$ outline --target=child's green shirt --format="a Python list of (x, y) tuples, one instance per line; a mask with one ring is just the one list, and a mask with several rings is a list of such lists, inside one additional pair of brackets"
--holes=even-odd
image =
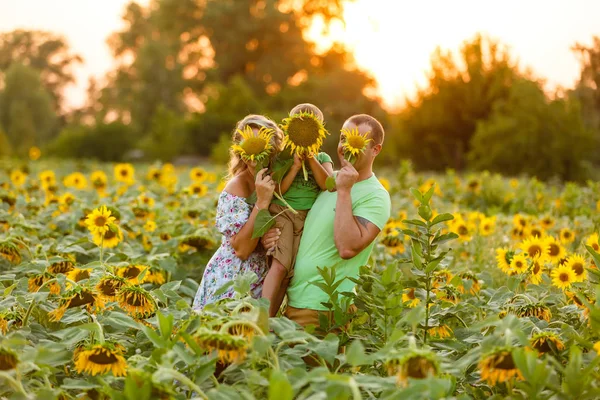
[[(299, 171), (286, 193), (282, 196), (294, 210), (309, 210), (315, 202), (317, 197), (322, 192), (313, 175), (311, 168), (307, 165), (308, 180), (305, 180), (303, 172)], [(333, 162), (331, 158), (326, 152), (320, 152), (316, 157), (317, 161), (321, 164)], [(272, 202), (284, 206), (286, 205), (278, 199), (274, 198)]]

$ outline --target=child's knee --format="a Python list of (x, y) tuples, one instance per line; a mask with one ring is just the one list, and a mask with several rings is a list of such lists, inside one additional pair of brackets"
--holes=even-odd
[(276, 272), (279, 274), (287, 274), (287, 270), (285, 266), (280, 262), (276, 259), (275, 259), (271, 268), (275, 270), (274, 272)]

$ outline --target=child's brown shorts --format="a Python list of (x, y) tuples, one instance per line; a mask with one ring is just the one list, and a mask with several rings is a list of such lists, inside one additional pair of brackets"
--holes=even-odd
[(297, 211), (296, 215), (286, 207), (276, 204), (271, 204), (269, 210), (273, 216), (280, 214), (275, 218), (276, 223), (275, 225), (281, 232), (277, 245), (271, 253), (274, 259), (278, 260), (284, 267), (287, 271), (287, 277), (290, 278), (293, 276), (295, 261), (299, 246), (304, 224), (308, 210)]

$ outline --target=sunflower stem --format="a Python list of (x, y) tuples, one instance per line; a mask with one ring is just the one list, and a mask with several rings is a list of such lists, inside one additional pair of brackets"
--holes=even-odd
[(22, 325), (23, 327), (27, 326), (27, 323), (32, 311), (32, 310), (36, 303), (36, 301), (37, 300), (33, 299), (26, 312), (26, 314), (23, 320)]
[(304, 178), (305, 181), (308, 181), (308, 173), (305, 165), (305, 161), (303, 159), (302, 162), (302, 166)]
[[(284, 198), (282, 198), (284, 197), (276, 192), (274, 192), (273, 195), (278, 199), (284, 203), (289, 211), (293, 212), (294, 214), (298, 214), (298, 212), (292, 207), (287, 202)], [(288, 210), (283, 210), (274, 217), (274, 218), (277, 216)]]
[(95, 315), (93, 314), (91, 315), (92, 319), (97, 326), (98, 328), (98, 339), (101, 344), (105, 343), (105, 339), (102, 326), (98, 321)]
[(0, 377), (4, 378), (8, 381), (10, 385), (14, 387), (15, 390), (25, 396), (26, 398), (31, 399), (32, 397), (25, 390), (22, 384), (19, 380), (14, 379), (11, 375), (4, 371), (0, 371)]
[(199, 396), (203, 399), (208, 400), (208, 396), (202, 391), (202, 389), (186, 376), (175, 370), (162, 367), (155, 372), (155, 374), (166, 375), (171, 377), (187, 386)]
[(100, 252), (100, 264), (103, 265), (103, 252), (104, 248), (103, 245), (104, 239), (104, 235), (103, 233), (101, 237)]

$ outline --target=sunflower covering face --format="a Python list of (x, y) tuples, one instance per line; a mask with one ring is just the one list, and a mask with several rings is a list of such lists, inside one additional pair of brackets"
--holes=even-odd
[(239, 155), (242, 160), (246, 162), (255, 162), (261, 165), (268, 159), (273, 149), (271, 142), (273, 135), (273, 130), (268, 128), (262, 127), (256, 133), (250, 126), (246, 126), (243, 130), (237, 129), (237, 132), (241, 137), (240, 143), (233, 144), (231, 148), (235, 154)]
[(343, 128), (341, 131), (342, 136), (341, 138), (342, 146), (344, 153), (344, 158), (353, 164), (355, 162), (359, 154), (363, 154), (366, 149), (369, 142), (372, 142), (372, 139), (368, 138), (369, 132), (365, 132), (364, 134), (360, 134), (358, 127), (351, 129)]

